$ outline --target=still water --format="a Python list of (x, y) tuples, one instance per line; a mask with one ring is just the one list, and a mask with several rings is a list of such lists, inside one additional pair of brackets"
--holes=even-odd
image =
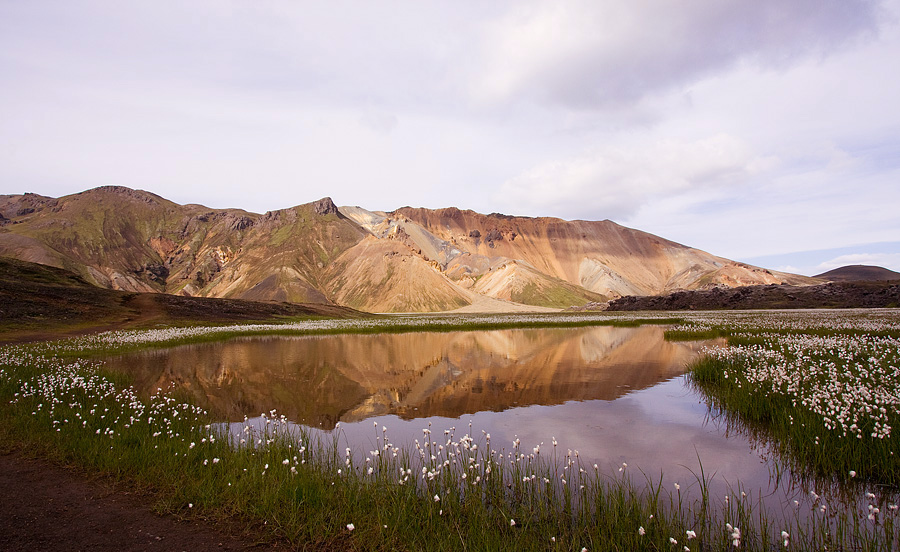
[(387, 427), (392, 443), (410, 445), (430, 422), (433, 432), (456, 426), (457, 433), (492, 434), (492, 443), (508, 449), (517, 437), (526, 449), (556, 440), (562, 450), (577, 450), (583, 462), (614, 471), (624, 463), (641, 479), (641, 472), (668, 485), (679, 483), (686, 492), (697, 487), (695, 475), (715, 474), (709, 491), (726, 495), (738, 481), (754, 495), (783, 504), (801, 491), (791, 481), (773, 481), (773, 467), (767, 448), (711, 419), (703, 397), (691, 389), (683, 373), (705, 343), (665, 342), (661, 327), (617, 328), (604, 326), (572, 329), (525, 329), (461, 332), (250, 338), (167, 349), (108, 359), (110, 368), (131, 373), (139, 390), (148, 393), (174, 385), (189, 392), (197, 402), (225, 422), (258, 421), (261, 413), (273, 410), (321, 435), (333, 432), (339, 421), (340, 438), (360, 454), (372, 448), (382, 426)]

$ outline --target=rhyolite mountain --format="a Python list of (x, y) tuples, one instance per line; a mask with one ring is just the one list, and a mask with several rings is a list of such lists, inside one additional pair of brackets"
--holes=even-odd
[(329, 198), (260, 215), (237, 209), (212, 209), (196, 204), (180, 205), (145, 191), (110, 185), (55, 199), (34, 194), (0, 195), (0, 255), (71, 270), (98, 286), (121, 290), (269, 301), (333, 303), (371, 312), (420, 312), (457, 310), (517, 310), (524, 306), (561, 308), (630, 295), (655, 295), (682, 289), (788, 283), (806, 284), (817, 280), (738, 263), (606, 220), (582, 221), (481, 214), (452, 208), (434, 210), (405, 207), (389, 213), (367, 211), (359, 207), (337, 207)]

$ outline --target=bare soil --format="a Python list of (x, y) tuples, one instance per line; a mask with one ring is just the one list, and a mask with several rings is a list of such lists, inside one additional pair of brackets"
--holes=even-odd
[(150, 497), (125, 490), (102, 478), (94, 477), (41, 460), (28, 457), (19, 452), (0, 454), (0, 485), (3, 495), (0, 505), (0, 549), (8, 552), (25, 551), (183, 551), (198, 552), (251, 550), (255, 551), (278, 550), (272, 544), (254, 542), (251, 538), (238, 536), (230, 528), (196, 519), (180, 520), (170, 515), (163, 516), (155, 514), (150, 507)]

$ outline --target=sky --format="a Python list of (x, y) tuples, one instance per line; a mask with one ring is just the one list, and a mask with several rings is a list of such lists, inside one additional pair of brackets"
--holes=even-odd
[(407, 205), (615, 222), (735, 260), (810, 276), (846, 264), (877, 264), (900, 272), (900, 0), (589, 0), (460, 2), (312, 2), (279, 0), (109, 1), (0, 0), (0, 194), (35, 193), (57, 197), (108, 184), (147, 190), (176, 202), (265, 212), (330, 197), (338, 204), (388, 211)]

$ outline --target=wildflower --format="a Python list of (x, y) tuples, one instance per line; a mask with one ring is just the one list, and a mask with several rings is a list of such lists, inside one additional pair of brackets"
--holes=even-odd
[(355, 528), (354, 524), (352, 523), (350, 523), (346, 525), (347, 530), (352, 532)]
[(849, 474), (851, 478), (855, 478), (857, 474), (857, 472), (853, 470), (851, 470), (850, 469)]
[(517, 524), (516, 523), (514, 519), (511, 519), (510, 522), (510, 526), (513, 527)]
[(440, 502), (440, 498), (437, 494), (433, 496), (434, 502)]
[(669, 541), (671, 544), (676, 545), (678, 544), (678, 542), (675, 538), (671, 537), (670, 536)]
[(640, 526), (637, 531), (640, 536), (644, 536), (646, 533), (646, 532), (643, 526)]
[(789, 544), (790, 534), (786, 531), (781, 531), (781, 536), (783, 540), (783, 546), (788, 548)]
[(686, 533), (688, 540), (690, 540), (696, 538), (696, 532), (692, 530), (687, 530)]

